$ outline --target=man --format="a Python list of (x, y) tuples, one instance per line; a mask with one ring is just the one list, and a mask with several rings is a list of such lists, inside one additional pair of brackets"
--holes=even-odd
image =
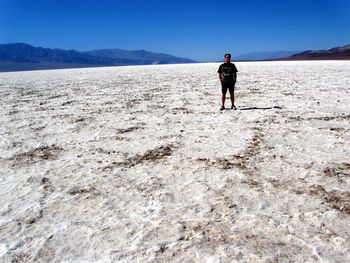
[(232, 109), (236, 110), (236, 108), (234, 104), (234, 89), (237, 77), (237, 73), (238, 71), (236, 67), (233, 63), (230, 62), (231, 56), (231, 54), (225, 54), (225, 63), (221, 64), (217, 72), (219, 73), (219, 77), (222, 88), (222, 105), (220, 109), (220, 110), (224, 110), (225, 108), (225, 101), (226, 97), (227, 89), (229, 89), (231, 102), (232, 103), (231, 108)]

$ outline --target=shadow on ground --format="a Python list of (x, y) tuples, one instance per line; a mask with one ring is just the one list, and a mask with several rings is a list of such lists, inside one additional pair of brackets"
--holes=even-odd
[(238, 110), (261, 110), (276, 109), (282, 109), (282, 107), (278, 106), (273, 106), (271, 107), (253, 107), (241, 108)]

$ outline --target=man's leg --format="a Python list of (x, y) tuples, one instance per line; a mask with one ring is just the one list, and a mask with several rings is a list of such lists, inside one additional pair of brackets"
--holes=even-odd
[(225, 105), (226, 93), (223, 93), (222, 96), (222, 106), (224, 106)]
[(220, 109), (220, 110), (224, 110), (226, 108), (224, 107), (225, 103), (226, 96), (227, 90), (227, 84), (226, 86), (223, 82), (222, 85), (222, 105)]
[(226, 108), (224, 106), (226, 97), (226, 93), (222, 93), (222, 105), (220, 109), (220, 110), (224, 110)]
[(234, 105), (234, 93), (230, 93), (231, 104)]
[(230, 88), (229, 90), (230, 92), (231, 105), (231, 109), (235, 109), (236, 111), (236, 108), (234, 104), (235, 99), (234, 96), (234, 88), (235, 84), (233, 84)]

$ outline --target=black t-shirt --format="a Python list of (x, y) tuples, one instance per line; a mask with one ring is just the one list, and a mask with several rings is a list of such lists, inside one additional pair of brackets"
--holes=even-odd
[(238, 71), (236, 67), (233, 63), (224, 63), (222, 64), (221, 64), (217, 72), (220, 74), (221, 74), (221, 78), (223, 82), (235, 82), (236, 80), (236, 74)]

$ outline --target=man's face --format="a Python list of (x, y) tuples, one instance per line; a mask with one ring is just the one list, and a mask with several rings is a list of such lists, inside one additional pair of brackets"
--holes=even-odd
[(230, 63), (230, 58), (227, 54), (225, 57), (225, 63)]

